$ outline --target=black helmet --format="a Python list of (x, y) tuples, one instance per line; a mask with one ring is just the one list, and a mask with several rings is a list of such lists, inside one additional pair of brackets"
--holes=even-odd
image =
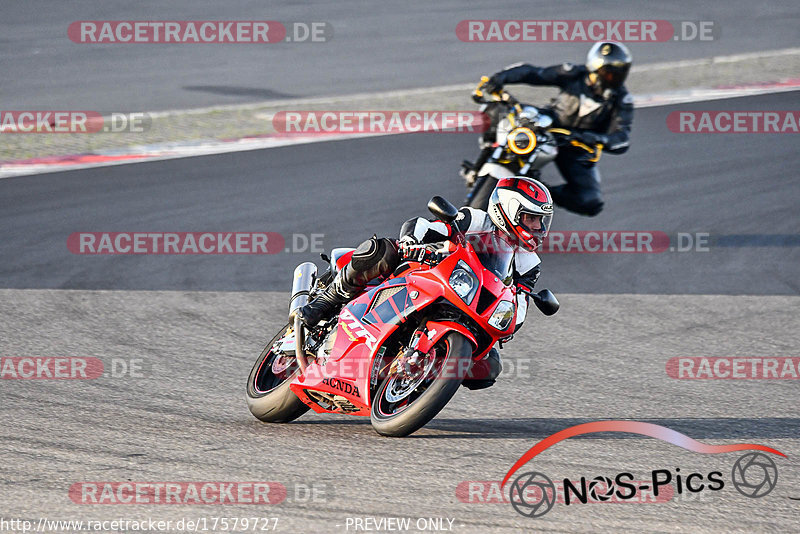
[(594, 44), (587, 55), (586, 66), (590, 74), (590, 81), (592, 85), (598, 85), (603, 89), (616, 89), (622, 86), (628, 74), (632, 61), (632, 55), (626, 46), (620, 43), (611, 41), (602, 41)]

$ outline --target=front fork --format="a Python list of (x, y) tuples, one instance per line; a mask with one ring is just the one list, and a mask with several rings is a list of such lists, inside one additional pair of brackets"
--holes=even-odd
[(295, 350), (296, 358), (301, 374), (305, 373), (308, 363), (305, 354), (305, 332), (303, 323), (296, 313), (294, 318), (295, 340)]
[(394, 374), (400, 372), (408, 374), (418, 362), (420, 353), (417, 349), (423, 334), (425, 333), (427, 321), (423, 321), (420, 325), (413, 333), (410, 342), (402, 354), (401, 354), (393, 360), (389, 369), (389, 374)]
[(464, 160), (462, 163), (462, 167), (461, 174), (465, 181), (468, 188), (472, 188), (471, 191), (477, 190), (475, 186), (477, 174), (483, 166), (489, 159), (495, 148), (491, 144), (487, 144), (481, 151), (478, 157), (474, 163)]
[(465, 205), (470, 205), (477, 191), (479, 191), (485, 182), (491, 175), (486, 174), (476, 178), (472, 187), (469, 191), (467, 195)]

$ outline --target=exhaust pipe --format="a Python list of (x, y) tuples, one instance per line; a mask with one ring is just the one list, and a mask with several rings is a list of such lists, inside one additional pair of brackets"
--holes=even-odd
[(304, 353), (305, 338), (304, 327), (299, 317), (296, 314), (294, 318), (295, 340), (295, 352), (296, 358), (301, 374), (305, 373), (308, 363)]
[(315, 264), (311, 262), (306, 262), (297, 266), (294, 272), (291, 295), (289, 303), (289, 318), (293, 318), (295, 334), (295, 352), (298, 365), (302, 374), (306, 371), (307, 363), (304, 352), (304, 329), (301, 321), (295, 312), (307, 303), (309, 298), (310, 290), (317, 273), (317, 268)]
[(310, 290), (317, 273), (317, 268), (315, 264), (311, 262), (304, 262), (296, 267), (294, 271), (291, 295), (289, 303), (289, 315), (292, 316), (296, 310), (308, 303)]

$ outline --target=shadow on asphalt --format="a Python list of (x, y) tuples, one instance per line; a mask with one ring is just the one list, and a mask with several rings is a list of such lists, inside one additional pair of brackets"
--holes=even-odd
[[(461, 438), (484, 439), (534, 438), (542, 439), (561, 430), (579, 424), (596, 421), (592, 419), (566, 418), (509, 418), (507, 419), (435, 419), (408, 438), (423, 439)], [(660, 419), (642, 419), (638, 421), (660, 425), (697, 439), (770, 439), (785, 438), (796, 439), (800, 432), (800, 418), (664, 418)], [(315, 420), (310, 416), (306, 419), (292, 422), (291, 426), (345, 427), (349, 426), (358, 427), (370, 424), (367, 418), (357, 417)], [(604, 432), (579, 436), (569, 439), (641, 439), (640, 435), (615, 432)]]
[[(542, 439), (563, 429), (580, 424), (595, 421), (591, 419), (565, 418), (515, 418), (513, 419), (435, 419), (411, 437), (423, 439), (452, 437), (467, 438), (535, 438)], [(642, 419), (638, 421), (660, 425), (684, 434), (695, 439), (735, 439), (796, 438), (800, 433), (800, 418), (665, 418), (661, 419)], [(579, 436), (569, 439), (641, 439), (640, 435), (615, 432), (604, 432)], [(425, 430), (438, 432), (435, 434), (425, 434)]]

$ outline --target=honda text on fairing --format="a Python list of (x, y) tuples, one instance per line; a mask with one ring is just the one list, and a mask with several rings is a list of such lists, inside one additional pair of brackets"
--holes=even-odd
[(552, 127), (554, 119), (549, 110), (521, 103), (508, 92), (502, 91), (488, 95), (479, 88), (490, 79), (484, 76), (473, 94), (473, 99), (482, 105), (480, 109), (490, 117), (490, 128), (478, 138), (481, 152), (475, 162), (463, 161), (461, 173), (468, 189), (466, 205), (480, 209), (486, 210), (493, 190), (499, 179), (516, 176), (524, 176), (539, 180), (542, 168), (557, 158), (559, 146), (569, 145), (585, 150), (592, 162), (599, 161), (603, 148), (602, 144), (588, 145), (575, 138), (569, 129)]
[[(296, 268), (290, 305), (290, 320), (266, 346), (250, 372), (247, 384), (247, 400), (251, 413), (264, 422), (290, 422), (311, 409), (317, 412), (369, 416), (377, 433), (388, 436), (406, 436), (424, 426), (449, 402), (472, 367), (486, 355), (495, 343), (511, 339), (518, 314), (525, 314), (516, 297), (528, 294), (545, 315), (556, 313), (559, 303), (548, 289), (534, 294), (513, 283), (514, 247), (499, 230), (476, 239), (457, 231), (445, 241), (403, 255), (401, 264), (391, 274), (371, 283), (335, 316), (307, 329), (296, 312), (335, 279), (336, 273), (349, 262), (354, 249), (334, 249), (328, 270), (319, 277), (314, 263), (303, 263)], [(455, 207), (441, 197), (434, 197), (427, 207), (440, 220), (451, 224), (459, 214)]]

